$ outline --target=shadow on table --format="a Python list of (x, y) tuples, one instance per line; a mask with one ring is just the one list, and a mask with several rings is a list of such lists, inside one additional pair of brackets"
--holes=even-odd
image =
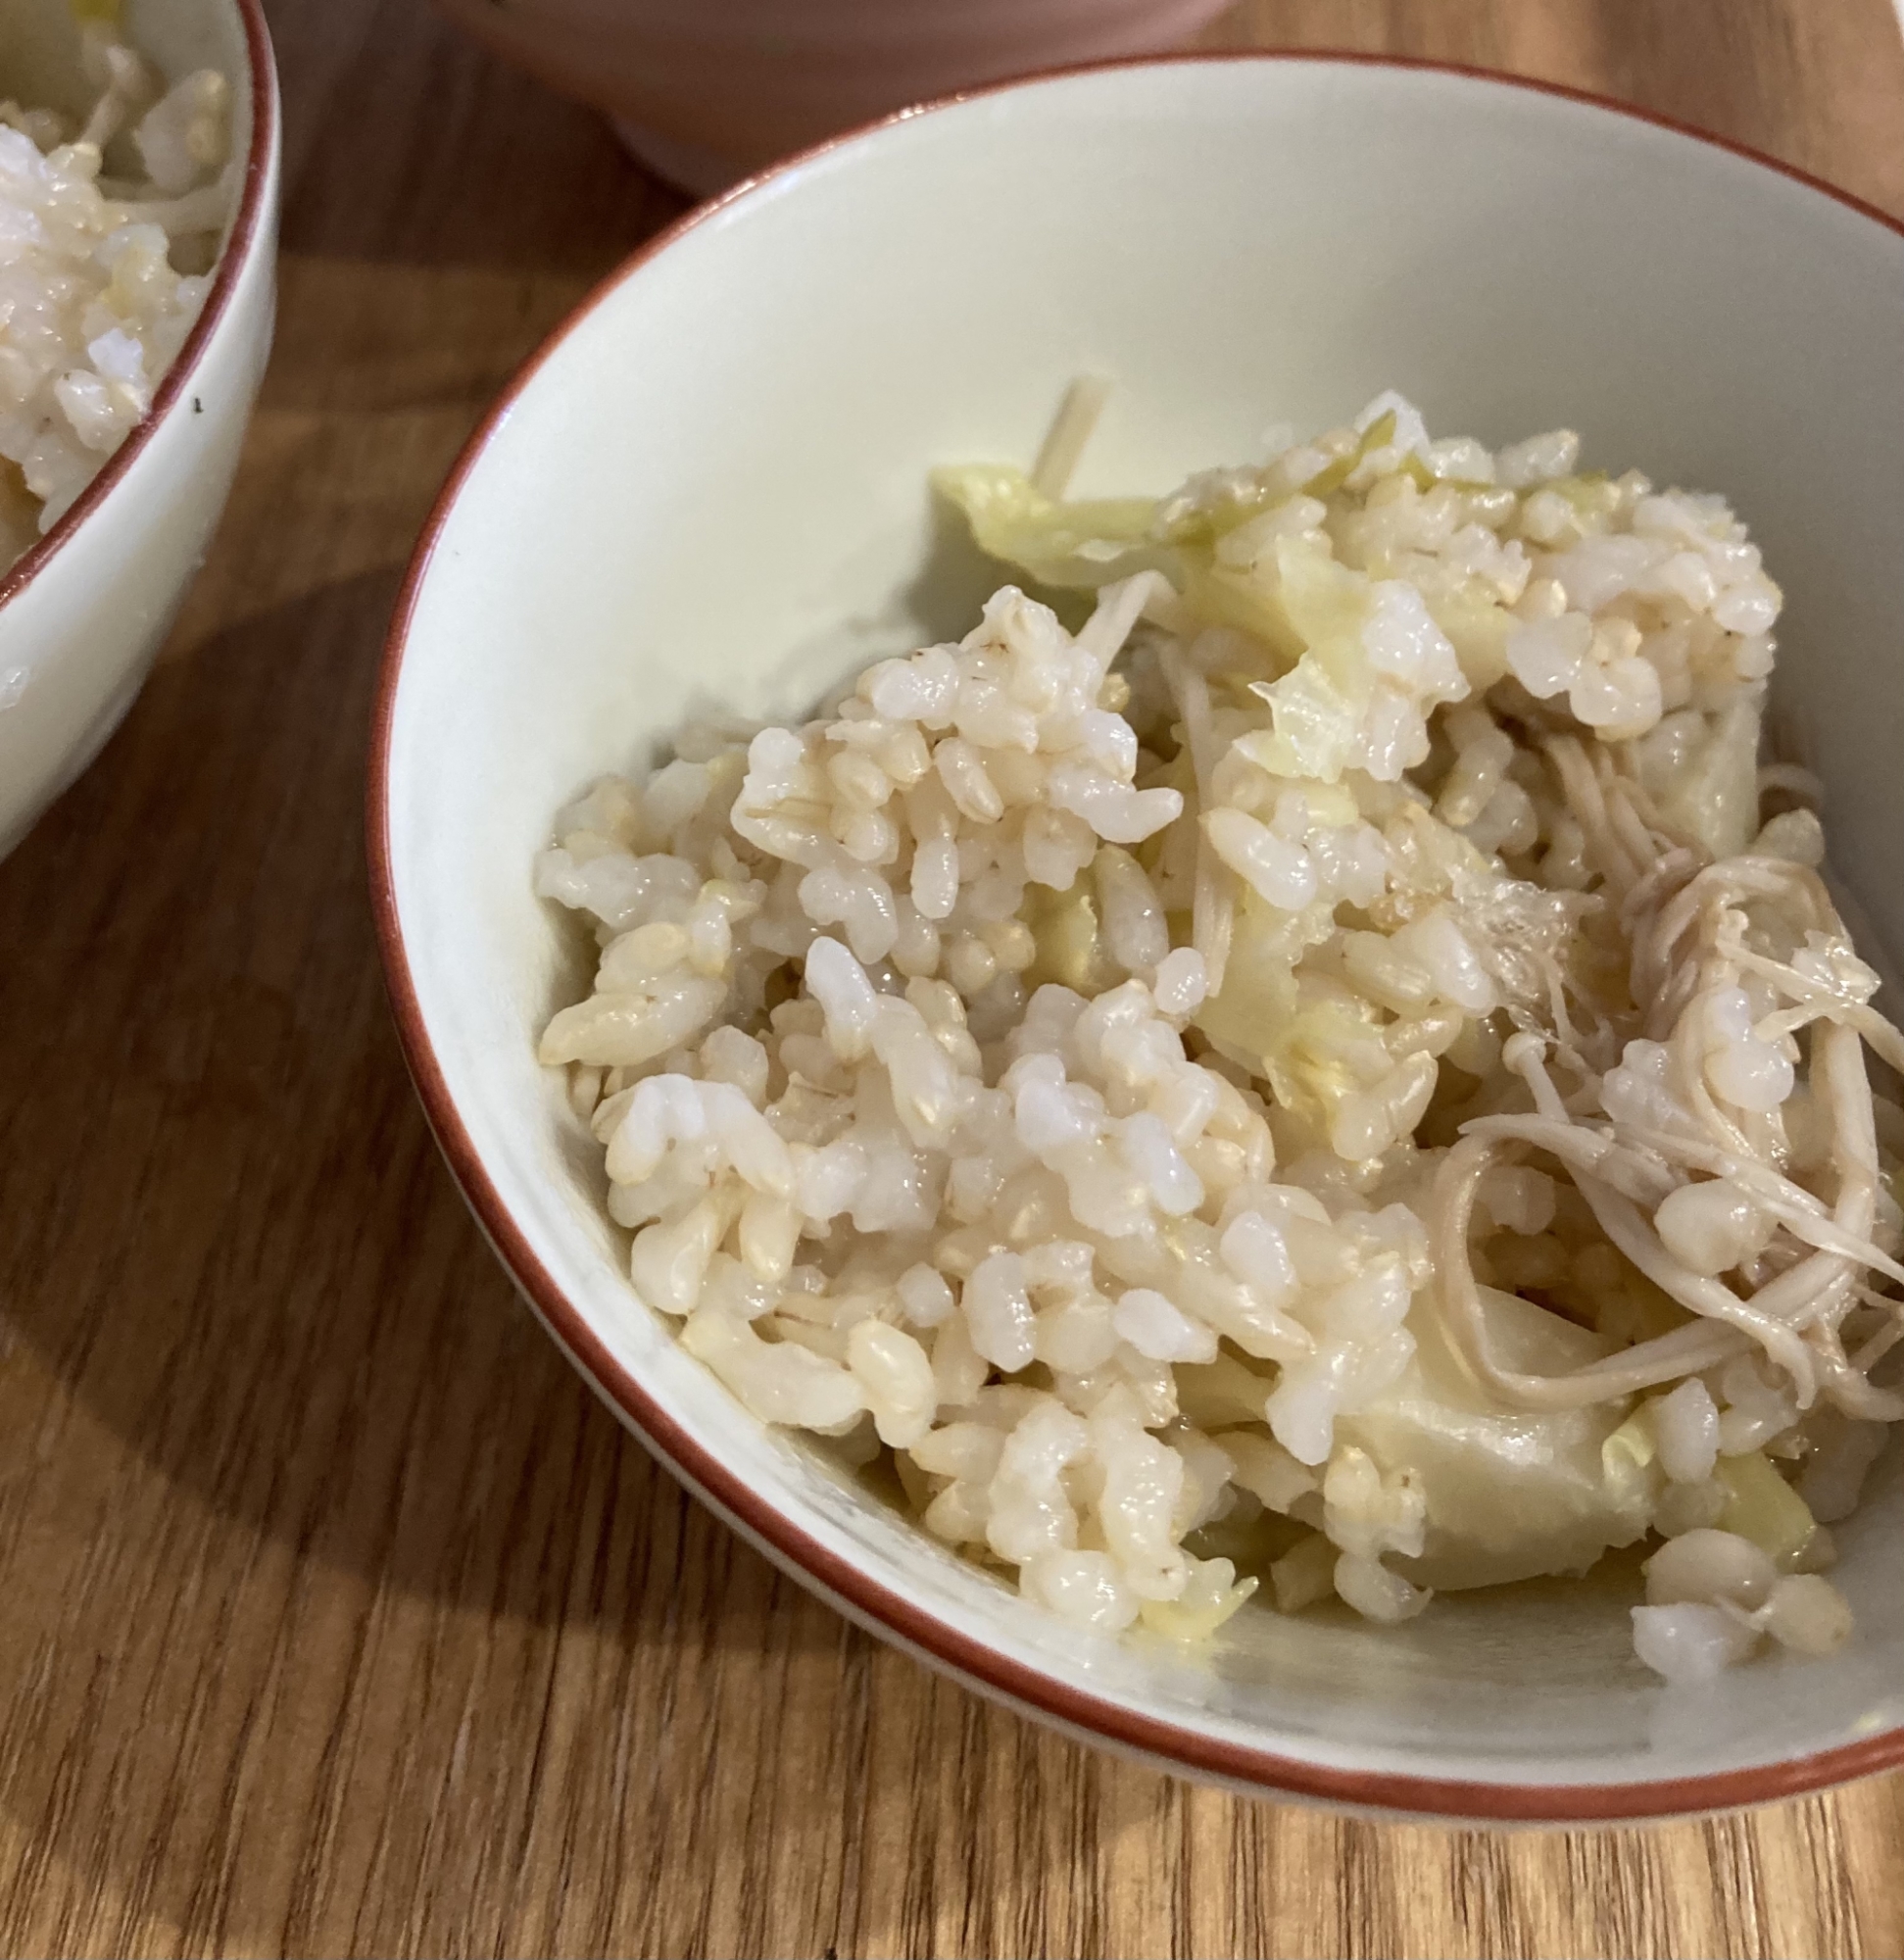
[(459, 266), (596, 276), (685, 209), (691, 200), (638, 169), (599, 115), (545, 89), (462, 34), (421, 4), (392, 6), (385, 0), (329, 0), (289, 10), (272, 23), (284, 102), (284, 242), (288, 250), (412, 266)]
[[(532, 1622), (617, 1619), (645, 1642), (687, 1589), (705, 1594), (707, 1637), (753, 1643), (783, 1582), (689, 1500), (589, 1395), (518, 1301), (461, 1205), (415, 1104), (387, 1015), (366, 908), (361, 831), (362, 765), (373, 659), (397, 581), (380, 574), (322, 589), (166, 662), (99, 762), (0, 870), (0, 1271), (9, 1325), (38, 1349), (82, 1410), (216, 1512), (368, 1581)], [(111, 1534), (115, 1465), (42, 1434), (39, 1446), (61, 1455), (62, 1516), (90, 1510), (72, 1479), (87, 1480)]]

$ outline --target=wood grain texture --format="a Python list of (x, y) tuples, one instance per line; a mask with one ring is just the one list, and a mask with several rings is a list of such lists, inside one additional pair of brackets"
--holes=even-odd
[[(514, 1300), (436, 1161), (387, 1026), (366, 909), (358, 805), (372, 670), (402, 564), (434, 489), (485, 400), (593, 279), (678, 209), (584, 114), (540, 94), (439, 27), (415, 0), (282, 0), (271, 9), (287, 94), (287, 193), (280, 340), (222, 534), (149, 688), (120, 736), (0, 873), (0, 1948), (10, 1953), (1687, 1954), (1895, 1956), (1904, 1949), (1904, 1781), (1703, 1825), (1517, 1837), (1362, 1823), (1226, 1797), (1095, 1755), (1001, 1713), (846, 1628), (692, 1505), (597, 1405)], [(1904, 214), (1904, 49), (1884, 0), (1252, 0), (1215, 38), (1387, 49), (1479, 62), (1608, 90), (1768, 149)]]

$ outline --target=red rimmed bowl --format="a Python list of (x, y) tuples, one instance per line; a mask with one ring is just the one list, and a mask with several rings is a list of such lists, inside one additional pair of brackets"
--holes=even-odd
[[(120, 20), (124, 37), (172, 80), (201, 68), (217, 68), (231, 84), (232, 201), (211, 285), (197, 320), (158, 389), (151, 409), (64, 515), (16, 562), (0, 564), (0, 857), (4, 857), (50, 802), (85, 768), (130, 708), (205, 554), (235, 475), (242, 439), (269, 355), (274, 315), (280, 113), (269, 38), (259, 0), (127, 0)], [(0, 99), (12, 93), (79, 113), (90, 92), (79, 76), (75, 24), (64, 0), (0, 0)]]
[(1731, 493), (1787, 590), (1782, 687), (1805, 718), (1843, 870), (1882, 935), (1904, 941), (1904, 909), (1887, 858), (1904, 826), (1898, 616), (1904, 584), (1904, 240), (1888, 221), (1777, 167), (1601, 104), (1458, 72), (1348, 61), (1239, 57), (1104, 68), (1024, 82), (903, 117), (798, 159), (678, 225), (599, 289), (519, 377), (465, 453), (425, 532), (393, 624), (377, 715), (367, 807), (373, 893), (390, 988), (412, 1071), (453, 1169), (502, 1259), (569, 1357), (664, 1463), (762, 1550), (863, 1625), (994, 1695), (1081, 1736), (1243, 1788), (1445, 1816), (1567, 1820), (1635, 1817), (1754, 1802), (1904, 1763), (1904, 1479), (1894, 1453), (1839, 1543), (1859, 1635), (1831, 1661), (1764, 1660), (1711, 1691), (1666, 1690), (1632, 1657), (1627, 1592), (1612, 1583), (1448, 1596), (1399, 1630), (1245, 1611), (1204, 1657), (1086, 1639), (1051, 1622), (843, 1480), (792, 1438), (755, 1425), (632, 1292), (582, 1132), (533, 1054), (539, 1024), (578, 984), (529, 876), (554, 809), (591, 777), (647, 755), (695, 703), (797, 713), (855, 662), (963, 628), (987, 574), (935, 525), (923, 474), (934, 462), (1029, 454), (1067, 379), (1090, 368), (1120, 382), (1084, 488), (1167, 486), (1193, 467), (1248, 455), (1264, 424), (1328, 425), (1388, 385), (1423, 403), (1434, 427), (1498, 439), (1564, 421), (1587, 432), (1590, 458)]

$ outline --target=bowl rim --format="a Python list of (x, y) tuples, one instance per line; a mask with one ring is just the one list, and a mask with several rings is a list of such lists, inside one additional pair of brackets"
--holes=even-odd
[(244, 266), (248, 263), (268, 210), (271, 161), (277, 141), (280, 109), (270, 38), (261, 0), (231, 0), (239, 17), (246, 47), (252, 124), (238, 208), (215, 267), (211, 288), (190, 330), (156, 391), (151, 408), (58, 520), (10, 565), (0, 570), (0, 610), (13, 601), (41, 573), (133, 466), (161, 424), (186, 396), (212, 338), (229, 307)]
[(947, 94), (857, 124), (763, 169), (684, 214), (636, 249), (574, 306), (523, 363), (484, 414), (454, 464), (420, 532), (391, 615), (372, 707), (366, 779), (366, 839), (371, 913), (399, 1042), (429, 1125), (457, 1184), (499, 1257), (569, 1360), (659, 1459), (805, 1584), (887, 1639), (1029, 1715), (1171, 1770), (1251, 1790), (1357, 1809), (1469, 1821), (1587, 1825), (1711, 1813), (1801, 1795), (1904, 1766), (1904, 1725), (1830, 1749), (1737, 1770), (1616, 1783), (1546, 1784), (1434, 1777), (1404, 1771), (1342, 1769), (1212, 1737), (1114, 1702), (969, 1637), (814, 1539), (696, 1441), (617, 1359), (530, 1248), (464, 1124), (431, 1042), (408, 957), (395, 893), (388, 781), (396, 702), (409, 636), (437, 547), (464, 487), (524, 389), (583, 320), (652, 260), (717, 214), (862, 136), (970, 101), (1103, 73), (1221, 64), (1388, 68), (1546, 96), (1666, 130), (1800, 183), (1904, 239), (1904, 221), (1795, 166), (1658, 113), (1565, 84), (1456, 63), (1360, 51), (1239, 49), (1140, 56), (1056, 67)]

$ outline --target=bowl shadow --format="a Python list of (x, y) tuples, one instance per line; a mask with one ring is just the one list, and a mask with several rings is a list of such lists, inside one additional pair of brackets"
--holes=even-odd
[(359, 805), (373, 659), (397, 580), (377, 573), (331, 586), (249, 620), (160, 665), (133, 713), (95, 766), (0, 868), (0, 944), (32, 950), (0, 965), (0, 1214), (16, 1222), (0, 1261), (7, 1320), (85, 1413), (216, 1512), (372, 1583), (532, 1622), (621, 1614), (638, 1642), (659, 1636), (665, 1590), (596, 1571), (608, 1550), (707, 1571), (722, 1592), (707, 1629), (730, 1644), (755, 1642), (785, 1583), (687, 1497), (591, 1395), (524, 1309), (461, 1203), (413, 1095), (386, 1008), (366, 903)]

